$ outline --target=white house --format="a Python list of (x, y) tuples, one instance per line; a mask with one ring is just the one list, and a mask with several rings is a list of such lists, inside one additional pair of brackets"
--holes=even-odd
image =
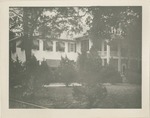
[[(78, 55), (80, 53), (84, 50), (88, 52), (91, 48), (93, 44), (91, 39), (87, 36), (83, 36), (73, 39), (65, 39), (47, 38), (43, 38), (37, 37), (34, 41), (33, 39), (34, 46), (32, 50), (32, 53), (40, 63), (44, 60), (46, 60), (47, 64), (52, 67), (56, 67), (59, 65), (61, 58), (62, 57), (66, 57), (71, 60), (76, 61), (77, 61)], [(120, 45), (108, 45), (106, 41), (104, 41), (99, 44), (99, 49), (98, 53), (102, 60), (102, 64), (103, 66), (107, 64), (113, 63), (114, 67), (120, 72), (124, 73), (124, 72), (129, 64), (129, 62), (126, 55), (122, 53), (121, 52), (122, 49), (121, 49)], [(17, 47), (13, 50), (15, 51), (11, 51), (11, 58), (15, 61), (17, 56), (19, 60), (23, 62), (25, 62), (25, 51), (20, 49), (21, 41), (22, 43), (21, 39), (17, 38), (10, 40), (10, 49), (12, 45), (12, 47)]]

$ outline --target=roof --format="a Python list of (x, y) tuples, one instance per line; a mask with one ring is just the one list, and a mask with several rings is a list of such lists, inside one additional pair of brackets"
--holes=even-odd
[[(34, 39), (45, 40), (46, 39), (47, 40), (56, 41), (60, 41), (71, 42), (75, 42), (75, 40), (74, 39), (70, 40), (72, 39), (63, 39), (55, 38), (51, 38), (45, 37), (47, 38), (39, 36), (34, 36)], [(16, 37), (9, 40), (10, 42), (20, 40), (24, 37), (22, 36), (18, 37)]]
[(43, 40), (47, 39), (45, 40), (58, 41), (71, 42), (75, 42), (75, 40), (71, 39), (73, 40), (69, 39), (63, 39), (55, 38), (51, 38), (45, 37), (47, 38), (43, 37), (45, 38), (39, 37), (36, 38), (42, 40)]
[(78, 41), (85, 40), (89, 40), (89, 35), (86, 35), (82, 36), (74, 38), (74, 39)]
[(46, 62), (49, 67), (58, 67), (60, 64), (60, 60), (48, 59), (46, 59)]
[(24, 37), (22, 36), (18, 37), (16, 37), (9, 40), (11, 42), (15, 41), (20, 40)]

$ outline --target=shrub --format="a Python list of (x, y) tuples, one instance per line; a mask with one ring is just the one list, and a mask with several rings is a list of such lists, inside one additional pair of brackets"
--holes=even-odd
[(84, 107), (90, 108), (94, 108), (99, 107), (99, 106), (103, 99), (105, 99), (106, 95), (107, 95), (107, 91), (106, 87), (100, 84), (96, 84), (92, 86), (91, 85), (87, 85), (80, 87), (74, 87), (73, 90), (73, 95), (76, 100), (82, 102), (80, 103), (84, 103), (87, 105)]
[(140, 79), (142, 78), (141, 73), (140, 71), (136, 71), (128, 70), (126, 73), (126, 77), (128, 82), (132, 84), (141, 84), (142, 80)]
[(46, 61), (43, 61), (39, 67), (37, 75), (38, 75), (37, 78), (37, 84), (38, 82), (41, 87), (43, 84), (48, 84), (52, 82), (53, 78), (52, 69), (47, 65)]
[(66, 57), (67, 58), (62, 58), (61, 61), (60, 66), (58, 70), (60, 75), (61, 81), (62, 82), (66, 84), (67, 87), (70, 83), (71, 83), (76, 81), (77, 75), (77, 74), (74, 63)]
[(86, 107), (90, 108), (97, 107), (98, 107), (99, 103), (105, 98), (107, 94), (107, 91), (104, 85), (99, 84), (102, 78), (101, 77), (101, 72), (103, 68), (102, 66), (102, 62), (100, 57), (96, 51), (95, 50), (91, 50), (90, 53), (86, 54), (87, 53), (82, 53), (78, 58), (78, 70), (80, 77), (80, 82), (82, 82), (83, 86), (81, 87), (74, 87), (73, 90), (73, 94), (74, 98), (82, 103), (86, 103)]
[(10, 87), (10, 91), (12, 87), (16, 85), (21, 85), (22, 87), (22, 92), (24, 97), (26, 96), (30, 96), (34, 94), (34, 93), (38, 91), (38, 89), (41, 89), (42, 85), (51, 82), (53, 78), (52, 72), (49, 68), (46, 62), (44, 60), (40, 66), (35, 56), (32, 56), (30, 60), (29, 61), (24, 63), (24, 64), (19, 61), (17, 57), (17, 60), (15, 62), (11, 60), (10, 61), (10, 69), (9, 71), (10, 75), (9, 79)]
[(108, 65), (104, 67), (101, 73), (101, 78), (102, 78), (101, 82), (104, 83), (121, 83), (122, 81), (121, 74), (116, 70), (115, 70), (113, 66), (109, 65)]
[(88, 83), (92, 84), (92, 83), (94, 84), (98, 82), (101, 78), (100, 74), (103, 67), (102, 66), (102, 62), (100, 57), (96, 51), (95, 50), (91, 50), (93, 51), (89, 51), (91, 52), (87, 54), (88, 53), (81, 53), (83, 54), (79, 55), (78, 60), (78, 69), (79, 67), (78, 71), (80, 76), (80, 78), (79, 78), (82, 83)]
[(17, 57), (16, 61), (14, 61), (11, 59), (10, 58), (9, 67), (9, 87), (11, 88), (17, 85), (22, 85), (23, 82), (22, 81), (24, 77), (25, 67), (19, 60)]

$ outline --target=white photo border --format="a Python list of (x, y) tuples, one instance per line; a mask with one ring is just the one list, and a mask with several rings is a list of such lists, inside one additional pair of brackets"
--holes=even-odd
[[(2, 118), (56, 118), (108, 118), (148, 118), (149, 116), (149, 71), (150, 73), (149, 66), (149, 48), (150, 46), (149, 39), (150, 29), (149, 31), (150, 21), (150, 2), (146, 0), (94, 0), (96, 1), (91, 0), (83, 1), (79, 0), (73, 1), (69, 0), (43, 1), (35, 1), (37, 0), (29, 1), (17, 1), (14, 0), (10, 1), (2, 1), (0, 4), (1, 5), (0, 12), (1, 19), (0, 24), (1, 22), (0, 41), (0, 65), (1, 93), (1, 114)], [(140, 109), (9, 109), (9, 83), (9, 56), (8, 52), (9, 48), (9, 7), (13, 7), (13, 6), (17, 7), (30, 6), (30, 7), (35, 6), (40, 7), (40, 6), (44, 7), (57, 6), (55, 7), (62, 6), (142, 6), (142, 108)]]

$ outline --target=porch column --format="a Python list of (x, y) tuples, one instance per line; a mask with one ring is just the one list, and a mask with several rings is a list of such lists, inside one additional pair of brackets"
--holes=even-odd
[[(101, 57), (104, 57), (104, 43), (103, 40), (101, 45), (100, 43), (101, 47)], [(104, 58), (102, 58), (102, 66), (104, 66)]]
[(89, 52), (92, 46), (93, 45), (91, 40), (89, 38)]
[(119, 43), (118, 46), (118, 71), (121, 72), (121, 48)]
[(43, 40), (39, 40), (39, 50), (41, 54), (40, 55), (39, 65), (41, 65), (41, 63), (43, 60), (42, 61), (43, 51)]
[(110, 47), (107, 43), (107, 64), (109, 64), (110, 58)]
[(39, 40), (39, 50), (42, 51), (43, 51), (43, 40)]
[(53, 41), (53, 52), (56, 52), (56, 41)]
[(65, 53), (68, 53), (68, 42), (65, 42)]

